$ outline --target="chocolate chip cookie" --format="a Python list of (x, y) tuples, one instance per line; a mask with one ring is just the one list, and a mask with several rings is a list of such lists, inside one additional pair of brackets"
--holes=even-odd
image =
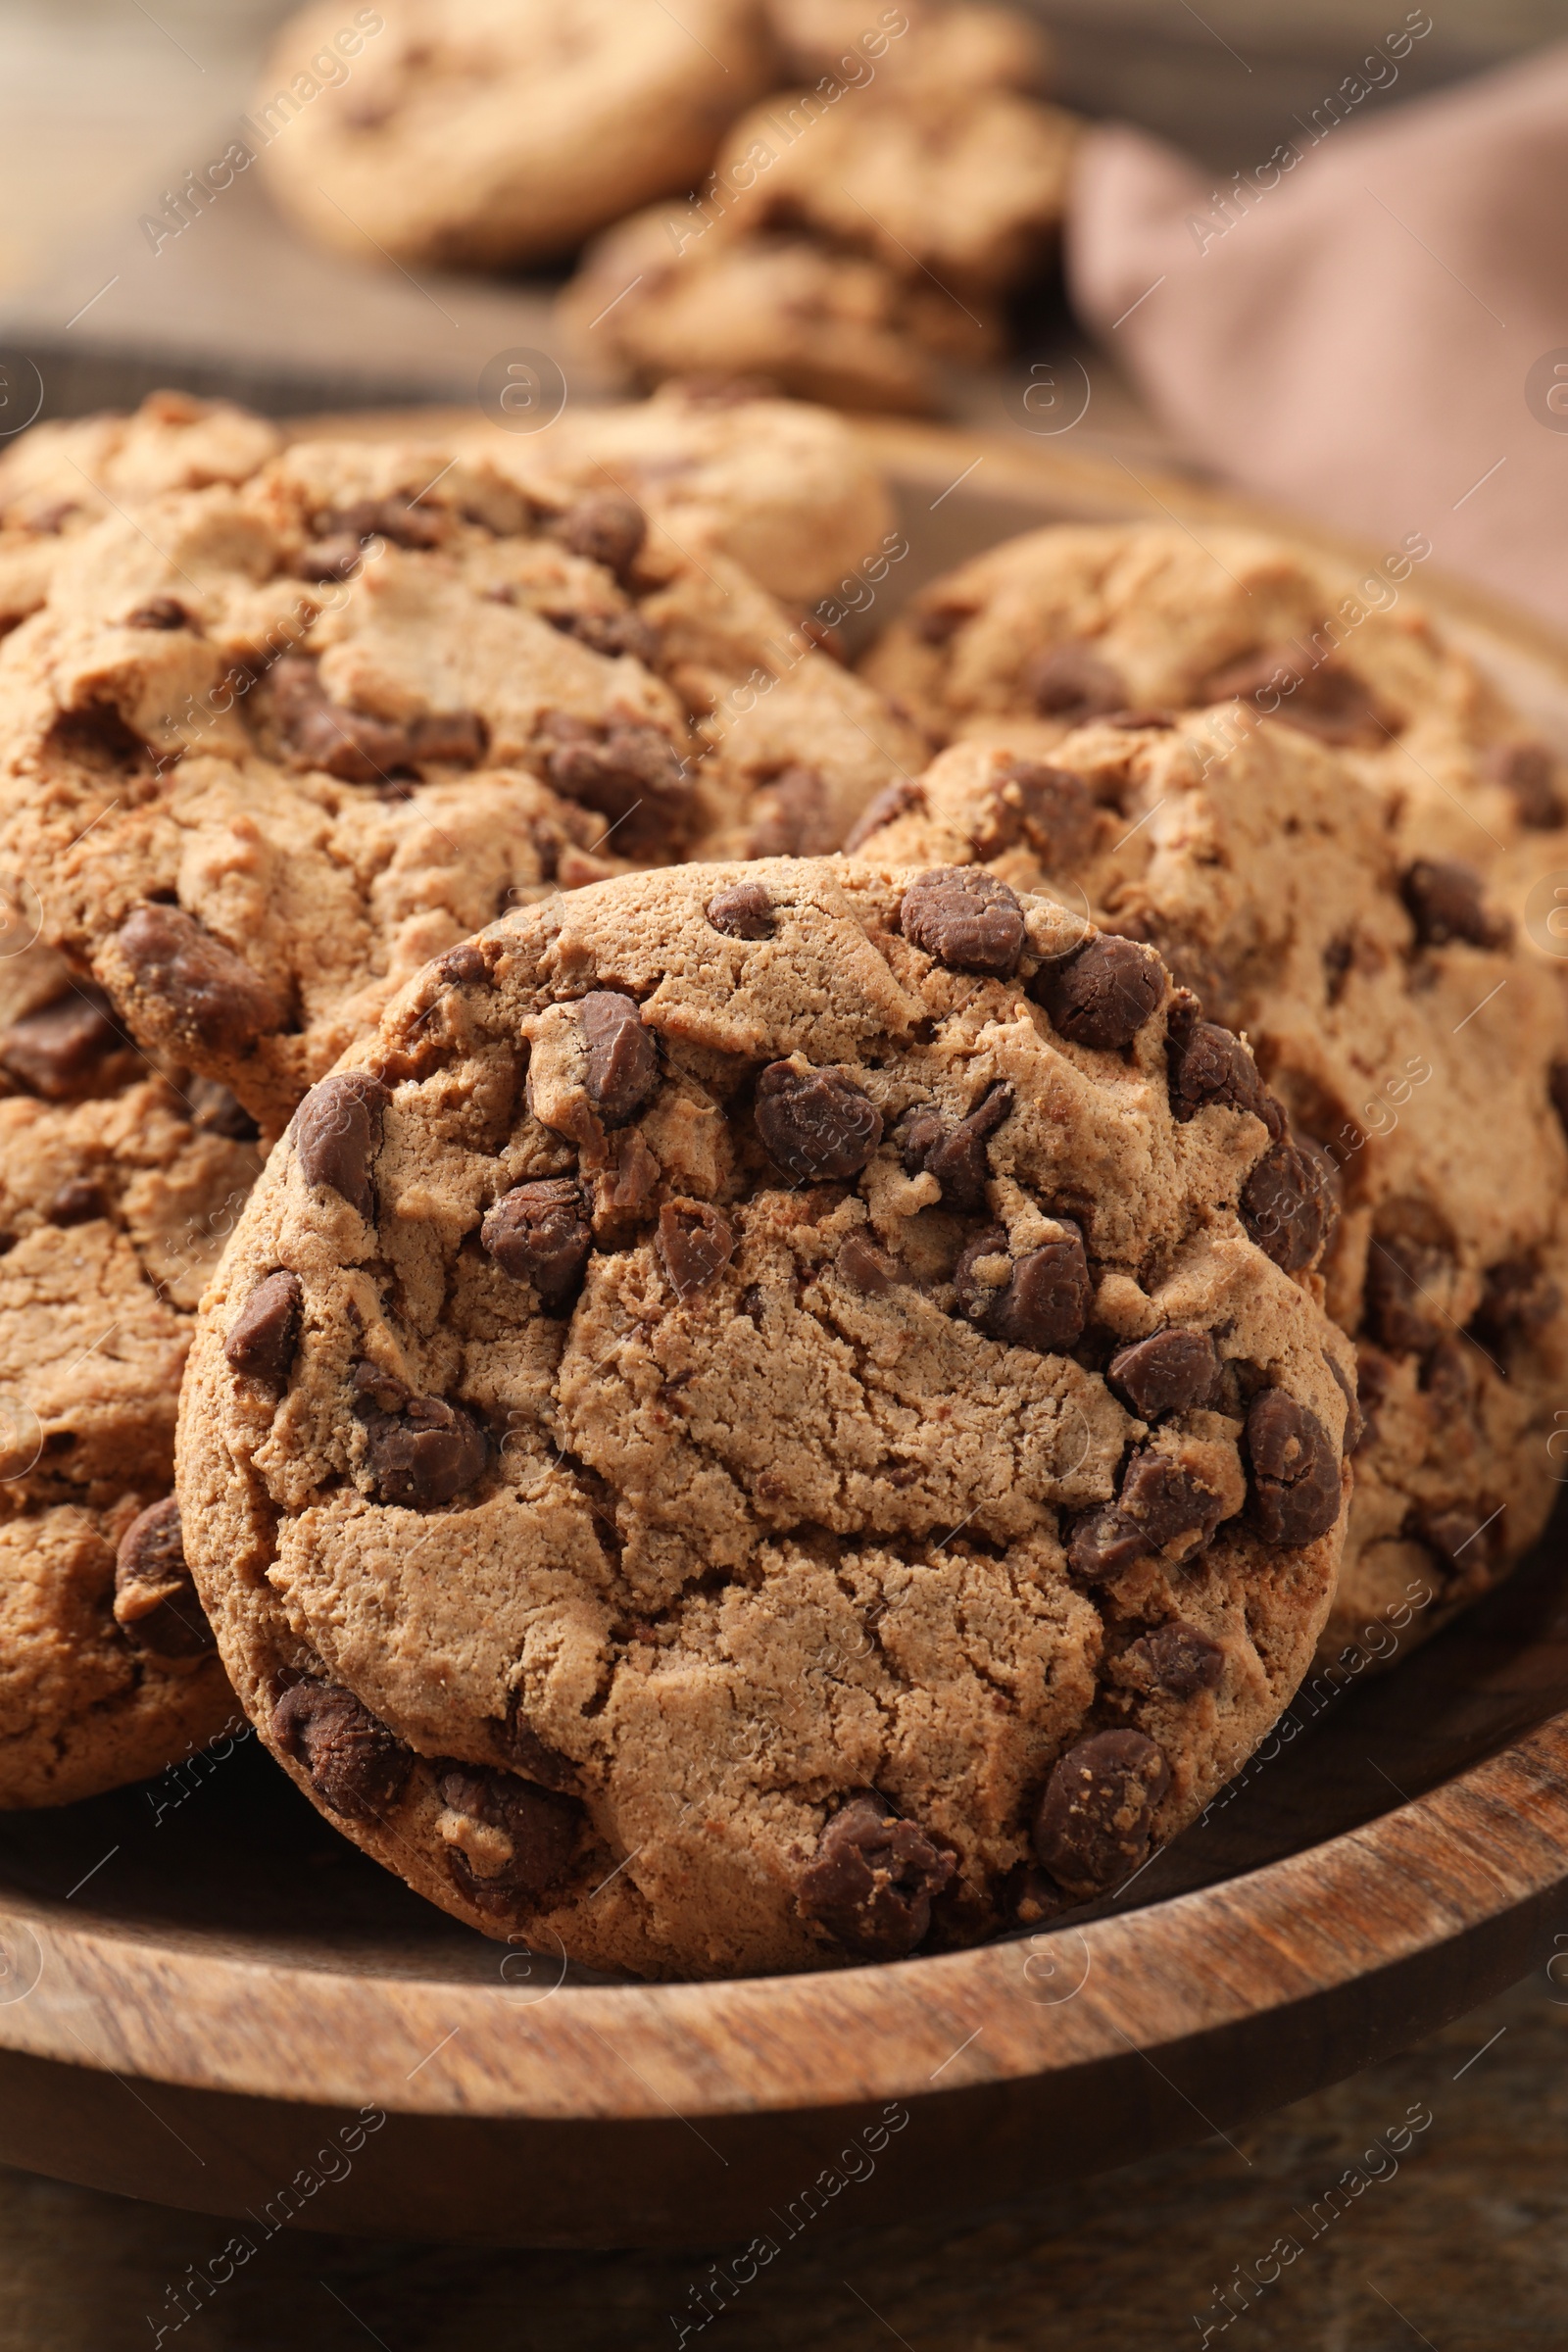
[(818, 1967), (956, 1944), (1104, 1890), (1192, 1817), (1277, 1716), (1311, 1655), (1342, 1547), (1351, 1351), (1317, 1304), (1310, 1265), (1252, 1206), (1259, 1171), (1280, 1166), (1284, 1117), (1241, 1042), (1193, 1019), (1156, 956), (982, 872), (779, 859), (630, 875), (507, 917), (419, 975), (359, 1052), (311, 1091), (246, 1212), (209, 1298), (182, 1402), (180, 1490), (193, 1570), (237, 1690), (265, 1740), (327, 1816), (419, 1890), (486, 1933), (652, 1977)]
[(565, 299), (564, 316), (586, 349), (612, 352), (644, 382), (694, 367), (760, 371), (788, 390), (848, 407), (921, 410), (937, 401), (940, 360), (987, 361), (1004, 347), (1000, 303), (1051, 252), (1063, 212), (1077, 126), (1071, 117), (1001, 88), (873, 84), (860, 88), (830, 83), (823, 89), (781, 92), (733, 127), (710, 180), (687, 208), (658, 207), (621, 223), (595, 246)]
[(1302, 547), (1255, 533), (1204, 527), (1200, 534), (1162, 524), (1047, 527), (997, 546), (926, 587), (892, 624), (864, 662), (865, 672), (916, 715), (938, 741), (991, 733), (1001, 723), (1010, 749), (1047, 756), (1070, 729), (1093, 717), (1226, 707), (1210, 727), (1217, 744), (1283, 727), (1329, 747), (1385, 800), (1407, 857), (1462, 861), (1492, 875), (1501, 897), (1520, 900), (1537, 873), (1568, 865), (1568, 795), (1553, 749), (1534, 738), (1461, 649), (1446, 640), (1419, 605), (1419, 566), (1431, 548), (1418, 534), (1361, 576)]
[(228, 1087), (271, 1134), (403, 979), (511, 904), (685, 854), (706, 834), (748, 841), (764, 825), (814, 826), (810, 849), (832, 848), (887, 778), (918, 763), (921, 739), (717, 553), (688, 558), (621, 492), (605, 488), (547, 511), (485, 463), (406, 445), (298, 444), (247, 485), (153, 501), (136, 517), (111, 517), (65, 552), (48, 604), (0, 647), (1, 856), (14, 890), (42, 904), (45, 939), (107, 991), (148, 1051)]
[(261, 158), (272, 194), (317, 241), (357, 258), (463, 268), (501, 268), (567, 253), (584, 235), (651, 198), (692, 183), (707, 168), (726, 124), (769, 80), (772, 48), (752, 0), (681, 0), (679, 11), (630, 0), (575, 0), (564, 10), (547, 0), (387, 0), (347, 23), (341, 7), (318, 4), (290, 22), (280, 36), (253, 111), (271, 137)]
[[(917, 785), (893, 792), (865, 827), (859, 855), (895, 865), (927, 858), (1053, 894), (1135, 942), (1154, 947), (1208, 1020), (1246, 1034), (1298, 1137), (1316, 1146), (1343, 1210), (1323, 1266), (1328, 1306), (1358, 1347), (1360, 1436), (1343, 1583), (1325, 1642), (1334, 1655), (1388, 1617), (1412, 1640), (1495, 1581), (1539, 1537), (1557, 1493), (1554, 1434), (1568, 1370), (1568, 1028), (1557, 979), (1523, 950), (1498, 892), (1474, 868), (1445, 858), (1407, 856), (1396, 811), (1331, 748), (1297, 727), (1269, 724), (1234, 742), (1211, 728), (1212, 712), (1174, 722), (1098, 721), (1017, 755), (1001, 742), (956, 744)], [(1317, 1232), (1321, 1190), (1293, 1165), (1264, 1162), (1248, 1182), (1260, 1246), (1277, 1250)]]
[(252, 1126), (220, 1089), (151, 1076), (104, 999), (37, 949), (0, 965), (0, 1807), (66, 1803), (155, 1771), (204, 1745), (236, 1710), (183, 1558), (173, 1476), (174, 1412), (194, 1308), (261, 1164)]

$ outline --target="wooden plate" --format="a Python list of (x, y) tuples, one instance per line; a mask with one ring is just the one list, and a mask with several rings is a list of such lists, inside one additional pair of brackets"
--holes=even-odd
[[(547, 2246), (712, 2246), (991, 2202), (1236, 2125), (1373, 2061), (1485, 1998), (1546, 1957), (1568, 1879), (1568, 1516), (1520, 1575), (1394, 1676), (1304, 1694), (1231, 1791), (1123, 1893), (1051, 1933), (874, 1969), (711, 1985), (613, 1986), (482, 1939), (406, 1892), (325, 1826), (245, 1734), (146, 1786), (58, 1812), (0, 1817), (0, 2160), (74, 2180), (229, 2216), (253, 2246), (279, 2227)], [(1191, 485), (1035, 447), (880, 423), (863, 429), (896, 474), (911, 554), (880, 587), (876, 623), (923, 579), (980, 546), (1041, 521), (1168, 514), (1199, 537), (1216, 521), (1267, 519)], [(1568, 745), (1568, 646), (1490, 601), (1423, 575), (1421, 595), (1548, 730)]]

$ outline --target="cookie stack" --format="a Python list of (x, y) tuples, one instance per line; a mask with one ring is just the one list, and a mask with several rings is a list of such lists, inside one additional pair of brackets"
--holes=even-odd
[(656, 1978), (830, 1966), (962, 1945), (1105, 1894), (1206, 1805), (1290, 1702), (1321, 1639), (1440, 1618), (1499, 1576), (1540, 1530), (1552, 1491), (1545, 1446), (1568, 1350), (1568, 1013), (1508, 917), (1523, 882), (1564, 852), (1551, 759), (1402, 602), (1350, 625), (1334, 570), (1269, 541), (1125, 528), (1036, 533), (930, 585), (853, 674), (798, 611), (888, 526), (885, 495), (831, 417), (675, 391), (501, 461), (462, 445), (299, 442), (195, 403), (33, 435), (0, 472), (0, 572), (23, 613), (0, 652), (0, 863), (14, 912), (0, 972), (4, 1564), (0, 1796), (57, 1802), (155, 1768), (242, 1707), (286, 1772), (365, 1850), (481, 1932)]

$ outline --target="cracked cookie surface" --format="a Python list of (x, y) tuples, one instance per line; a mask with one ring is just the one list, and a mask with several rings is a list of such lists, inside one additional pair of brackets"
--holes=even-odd
[(235, 1708), (184, 1561), (172, 1490), (175, 1410), (194, 1308), (261, 1164), (252, 1127), (220, 1090), (151, 1076), (97, 993), (75, 984), (58, 959), (37, 949), (0, 965), (0, 1806), (67, 1803), (156, 1771), (206, 1744)]
[(490, 466), (409, 445), (297, 444), (247, 484), (152, 501), (137, 518), (109, 518), (66, 551), (47, 603), (0, 650), (6, 801), (0, 849), (14, 891), (42, 904), (46, 939), (107, 989), (147, 1050), (229, 1087), (271, 1133), (405, 977), (510, 905), (688, 852), (706, 830), (743, 847), (834, 847), (876, 789), (917, 758), (918, 734), (790, 623), (781, 607), (716, 553), (686, 559), (622, 492), (602, 489), (545, 511)]
[(1343, 1532), (1350, 1350), (1320, 1308), (1310, 1265), (1260, 1247), (1247, 1196), (1284, 1122), (1244, 1049), (1195, 1033), (1156, 957), (975, 875), (773, 858), (626, 876), (512, 915), (430, 966), (390, 1005), (375, 1036), (310, 1094), (255, 1195), (207, 1299), (181, 1409), (180, 1489), (197, 1581), (245, 1709), (314, 1801), (372, 1854), (470, 1924), (603, 1967), (663, 1977), (823, 1966), (970, 1940), (1108, 1887), (1196, 1813), (1276, 1719), (1307, 1663), (1334, 1585)]
[[(1410, 1642), (1497, 1579), (1540, 1536), (1558, 1491), (1552, 1437), (1568, 1365), (1568, 1023), (1558, 982), (1516, 940), (1495, 881), (1457, 861), (1408, 855), (1397, 812), (1329, 747), (1274, 725), (1218, 745), (1204, 714), (1162, 726), (1083, 725), (1044, 751), (1009, 752), (1002, 723), (994, 741), (955, 744), (917, 784), (894, 791), (866, 826), (862, 856), (984, 867), (1017, 890), (1042, 890), (1154, 948), (1214, 1019), (1246, 1034), (1298, 1134), (1326, 1152), (1343, 1208), (1323, 1266), (1328, 1307), (1358, 1347), (1363, 1422), (1341, 1589), (1324, 1642), (1331, 1656), (1392, 1625)], [(1272, 1200), (1282, 1232), (1316, 1212), (1310, 1198), (1286, 1185)]]

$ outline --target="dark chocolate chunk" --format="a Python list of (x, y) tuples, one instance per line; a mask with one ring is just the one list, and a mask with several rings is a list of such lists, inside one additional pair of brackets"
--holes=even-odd
[(368, 1221), (374, 1211), (370, 1168), (380, 1145), (383, 1114), (390, 1097), (388, 1088), (366, 1070), (352, 1070), (322, 1079), (306, 1097), (295, 1116), (293, 1128), (297, 1162), (306, 1182), (334, 1190)]
[(1452, 1274), (1452, 1258), (1441, 1245), (1393, 1232), (1383, 1237), (1374, 1234), (1369, 1247), (1365, 1279), (1366, 1315), (1373, 1336), (1386, 1348), (1396, 1352), (1423, 1351), (1435, 1346), (1450, 1327), (1440, 1301)]
[(129, 1525), (119, 1545), (116, 1564), (114, 1614), (118, 1625), (134, 1646), (161, 1660), (176, 1661), (201, 1657), (215, 1648), (215, 1638), (202, 1607), (183, 1553), (180, 1510), (172, 1494), (143, 1510)]
[(1087, 1896), (1114, 1886), (1142, 1866), (1149, 1853), (1154, 1812), (1169, 1787), (1169, 1770), (1155, 1742), (1136, 1731), (1102, 1731), (1079, 1741), (1055, 1763), (1037, 1807), (1031, 1833), (1036, 1855), (1057, 1884), (1076, 1895)]
[(1178, 1618), (1163, 1624), (1132, 1644), (1130, 1654), (1146, 1665), (1157, 1685), (1176, 1698), (1191, 1699), (1202, 1691), (1217, 1690), (1223, 1676), (1224, 1646), (1196, 1627)]
[(992, 784), (989, 809), (973, 836), (976, 855), (984, 862), (1026, 839), (1044, 865), (1051, 871), (1063, 871), (1080, 862), (1093, 847), (1098, 829), (1098, 808), (1090, 787), (1071, 771), (1038, 762), (1016, 761), (1002, 769)]
[(110, 1214), (110, 1202), (102, 1185), (92, 1178), (79, 1177), (69, 1181), (57, 1190), (50, 1202), (48, 1221), (58, 1228), (68, 1228), (106, 1217)]
[(557, 526), (558, 535), (571, 553), (605, 566), (623, 581), (631, 572), (647, 539), (647, 518), (641, 507), (628, 495), (613, 489), (585, 494), (565, 513)]
[(797, 764), (784, 770), (757, 794), (758, 820), (747, 843), (747, 855), (752, 858), (822, 856), (838, 847), (837, 826), (827, 782), (818, 768)]
[(1342, 662), (1317, 660), (1293, 644), (1265, 648), (1244, 657), (1210, 677), (1201, 688), (1201, 699), (1210, 703), (1237, 699), (1326, 743), (1341, 747), (1375, 748), (1387, 743), (1396, 730), (1393, 715), (1383, 711), (1367, 683)]
[(489, 1455), (484, 1436), (468, 1413), (438, 1398), (415, 1397), (398, 1411), (372, 1414), (367, 1422), (367, 1452), (377, 1495), (385, 1503), (417, 1509), (434, 1508), (448, 1503), (482, 1477)]
[[(1176, 1460), (1152, 1446), (1136, 1449), (1125, 1473), (1118, 1503), (1118, 1516), (1129, 1534), (1141, 1534), (1147, 1550), (1159, 1553), (1172, 1544), (1183, 1543), (1189, 1546), (1184, 1556), (1205, 1544), (1224, 1515), (1224, 1500)], [(1194, 1536), (1200, 1540), (1196, 1546), (1189, 1542)]]
[(579, 1013), (587, 1051), (586, 1091), (606, 1128), (625, 1126), (659, 1084), (659, 1058), (655, 1035), (643, 1022), (636, 1001), (612, 991), (595, 990), (581, 1000)]
[(772, 936), (774, 928), (773, 905), (769, 893), (761, 883), (748, 882), (720, 891), (709, 902), (705, 910), (710, 923), (724, 935), (748, 941), (757, 941)]
[(1084, 644), (1069, 641), (1032, 657), (1025, 665), (1020, 682), (1024, 692), (1041, 713), (1077, 721), (1125, 709), (1129, 703), (1129, 690), (1119, 671)]
[(319, 538), (349, 538), (360, 548), (373, 537), (380, 537), (408, 551), (424, 551), (439, 545), (447, 526), (440, 513), (400, 492), (379, 499), (368, 498), (345, 507), (322, 511), (313, 518), (313, 527)]
[(906, 776), (899, 778), (882, 789), (867, 806), (843, 844), (846, 854), (854, 854), (876, 832), (902, 815), (911, 811), (924, 812), (927, 804), (924, 786), (917, 780)]
[(862, 1297), (883, 1296), (902, 1280), (902, 1270), (897, 1260), (875, 1245), (861, 1232), (851, 1233), (840, 1248), (835, 1262), (838, 1271), (850, 1288)]
[(239, 1055), (249, 1052), (263, 1035), (281, 1026), (284, 1011), (269, 987), (240, 956), (220, 943), (201, 923), (177, 906), (150, 902), (135, 908), (118, 932), (117, 944), (141, 997), (154, 1000), (163, 1024), (201, 1051)]
[(1335, 1358), (1325, 1350), (1324, 1359), (1346, 1401), (1347, 1413), (1343, 1442), (1343, 1453), (1348, 1457), (1355, 1455), (1370, 1426), (1363, 1417), (1358, 1393), (1359, 1382), (1353, 1384)]
[(1074, 1576), (1087, 1584), (1113, 1577), (1148, 1554), (1149, 1544), (1143, 1531), (1121, 1518), (1114, 1504), (1102, 1504), (1083, 1514), (1075, 1523), (1068, 1545), (1068, 1565)]
[(1009, 1282), (985, 1314), (985, 1327), (992, 1336), (1008, 1345), (1058, 1354), (1076, 1345), (1086, 1326), (1093, 1295), (1081, 1232), (1072, 1219), (1057, 1219), (1064, 1229), (1063, 1234), (1014, 1261)]
[(394, 1806), (404, 1790), (415, 1761), (414, 1752), (347, 1688), (304, 1677), (289, 1684), (273, 1701), (270, 1727), (276, 1745), (303, 1768), (317, 1795), (328, 1809), (350, 1820), (368, 1824), (381, 1818)]
[(1112, 1388), (1141, 1419), (1152, 1421), (1163, 1413), (1184, 1411), (1203, 1404), (1211, 1394), (1220, 1371), (1218, 1353), (1208, 1333), (1171, 1327), (1122, 1348), (1110, 1361), (1106, 1376)]
[(1246, 1111), (1261, 1119), (1276, 1141), (1285, 1133), (1284, 1111), (1265, 1086), (1249, 1050), (1231, 1030), (1200, 1017), (1196, 999), (1182, 991), (1172, 1007), (1167, 1039), (1171, 1111), (1178, 1121), (1185, 1121), (1209, 1104)]
[(476, 942), (469, 940), (461, 943), (444, 954), (436, 961), (436, 972), (441, 982), (449, 987), (488, 986), (491, 979), (490, 967), (481, 949)]
[(956, 1857), (935, 1844), (916, 1823), (900, 1818), (879, 1791), (864, 1789), (852, 1792), (822, 1832), (815, 1858), (802, 1872), (798, 1886), (800, 1909), (818, 1922), (850, 1952), (866, 1959), (895, 1959), (913, 1951), (928, 1931), (932, 1897), (946, 1887), (956, 1869)]
[(1556, 761), (1546, 746), (1537, 741), (1494, 747), (1484, 763), (1484, 772), (1494, 781), (1505, 787), (1514, 797), (1518, 820), (1525, 828), (1546, 830), (1562, 824), (1567, 813), (1556, 783)]
[(466, 1851), (460, 1838), (447, 1842), (448, 1864), (455, 1884), (478, 1909), (501, 1916), (544, 1893), (570, 1866), (582, 1818), (579, 1805), (513, 1775), (461, 1763), (442, 1771), (438, 1786), (442, 1803), (449, 1811), (465, 1816), (505, 1839), (508, 1850), (492, 1868), (492, 1855), (485, 1850), (493, 1840), (475, 1841), (484, 1866)]
[(1340, 1458), (1317, 1416), (1279, 1388), (1267, 1388), (1255, 1395), (1247, 1417), (1246, 1440), (1252, 1469), (1252, 1521), (1266, 1542), (1282, 1544), (1306, 1544), (1327, 1534), (1334, 1525), (1341, 1509)]
[(639, 612), (629, 611), (612, 613), (592, 612), (549, 613), (541, 615), (563, 634), (569, 635), (598, 653), (613, 660), (628, 655), (651, 666), (657, 662), (660, 651), (659, 633)]
[(252, 1290), (234, 1322), (224, 1348), (225, 1358), (235, 1371), (279, 1387), (286, 1383), (298, 1344), (303, 1312), (303, 1289), (297, 1274), (279, 1269), (267, 1277)]
[(16, 1020), (0, 1036), (0, 1062), (14, 1079), (48, 1101), (65, 1101), (91, 1091), (111, 1057), (123, 1049), (126, 1042), (114, 1019), (108, 999), (97, 989), (81, 985)]
[(514, 1188), (498, 1200), (485, 1215), (480, 1230), (481, 1246), (511, 1279), (530, 1282), (546, 1306), (559, 1306), (577, 1289), (592, 1249), (592, 1234), (581, 1185), (572, 1178), (539, 1179)]
[(172, 597), (157, 596), (128, 614), (124, 625), (131, 628), (165, 632), (193, 627), (193, 623), (185, 608)]
[(629, 855), (658, 842), (668, 825), (684, 815), (689, 796), (681, 755), (666, 735), (653, 725), (629, 722), (598, 730), (584, 722), (561, 717), (551, 727), (546, 766), (549, 783), (565, 797), (610, 818), (615, 829), (614, 849)]
[(848, 1181), (864, 1168), (882, 1140), (882, 1116), (864, 1092), (847, 1073), (835, 1067), (799, 1070), (782, 1059), (766, 1066), (758, 1080), (755, 1116), (759, 1134), (772, 1161), (787, 1174), (802, 1182)]
[(194, 1077), (186, 1082), (185, 1093), (191, 1123), (201, 1131), (220, 1134), (233, 1141), (254, 1142), (260, 1137), (257, 1122), (228, 1089), (210, 1079)]
[(579, 1786), (576, 1769), (569, 1759), (541, 1740), (522, 1711), (521, 1690), (513, 1690), (504, 1721), (492, 1723), (491, 1730), (497, 1748), (510, 1768), (525, 1779), (563, 1793), (573, 1793)]
[(709, 1204), (689, 1200), (673, 1200), (665, 1202), (660, 1213), (657, 1241), (658, 1251), (677, 1296), (683, 1305), (714, 1285), (735, 1254), (735, 1235), (726, 1220)]
[[(977, 1213), (986, 1207), (986, 1186), (990, 1173), (987, 1142), (1012, 1112), (1015, 1092), (1010, 1084), (1003, 1080), (991, 1086), (974, 1111), (950, 1132), (936, 1120), (936, 1134), (928, 1137), (920, 1166), (939, 1180), (945, 1206)], [(906, 1127), (901, 1145), (906, 1168), (916, 1135), (924, 1137), (931, 1114), (917, 1114)]]
[(1552, 1320), (1561, 1305), (1561, 1293), (1555, 1284), (1543, 1278), (1541, 1267), (1526, 1258), (1504, 1260), (1485, 1269), (1483, 1298), (1469, 1329), (1494, 1350), (1504, 1350), (1517, 1341), (1530, 1338)]
[(1165, 992), (1166, 969), (1154, 951), (1118, 935), (1103, 933), (1092, 939), (1064, 962), (1044, 966), (1031, 986), (1031, 994), (1043, 1004), (1058, 1033), (1077, 1046), (1098, 1050), (1114, 1050), (1126, 1045), (1152, 1015)]
[(1415, 926), (1418, 945), (1436, 948), (1457, 940), (1486, 949), (1506, 945), (1508, 926), (1493, 918), (1485, 908), (1482, 879), (1473, 867), (1458, 861), (1418, 859), (1407, 868), (1401, 879), (1401, 896)]
[(1026, 939), (1022, 908), (1013, 891), (1004, 882), (981, 867), (949, 867), (929, 870), (917, 877), (903, 894), (900, 924), (908, 942), (951, 969), (1005, 978), (1014, 971)]
[(1311, 1265), (1324, 1249), (1338, 1216), (1337, 1178), (1332, 1162), (1317, 1146), (1286, 1137), (1275, 1143), (1251, 1171), (1239, 1199), (1242, 1218), (1252, 1239), (1275, 1264), (1290, 1273)]

